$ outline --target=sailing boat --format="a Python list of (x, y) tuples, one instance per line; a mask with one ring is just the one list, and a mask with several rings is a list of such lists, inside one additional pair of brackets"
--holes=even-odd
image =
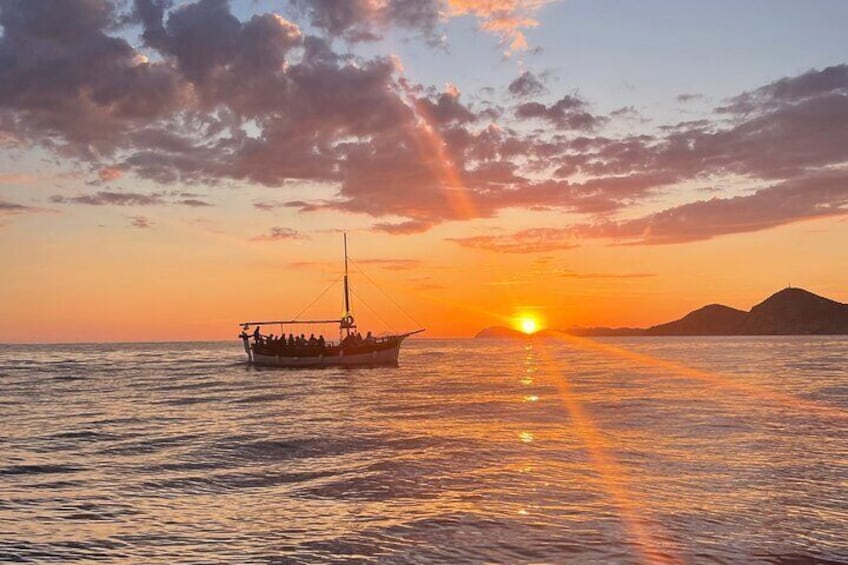
[[(240, 324), (242, 331), (240, 335), (250, 365), (296, 368), (336, 366), (352, 367), (375, 366), (397, 366), (401, 344), (408, 337), (426, 330), (420, 329), (404, 333), (374, 337), (361, 338), (350, 307), (350, 289), (348, 271), (347, 237), (344, 233), (344, 314), (340, 319), (249, 321)], [(286, 325), (339, 324), (339, 342), (325, 342), (323, 338), (306, 340), (286, 340), (284, 330)], [(262, 335), (261, 326), (280, 324), (281, 337), (277, 338)], [(255, 326), (254, 333), (248, 333), (249, 326)]]

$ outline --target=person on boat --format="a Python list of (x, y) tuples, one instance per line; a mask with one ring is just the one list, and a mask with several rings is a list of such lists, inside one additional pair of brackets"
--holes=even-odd
[(295, 346), (295, 338), (293, 334), (291, 332), (288, 337), (288, 346), (293, 347)]
[(317, 341), (318, 345), (323, 353), (326, 347), (326, 342), (324, 337), (321, 333), (318, 338)]
[(365, 343), (370, 344), (372, 344), (376, 342), (376, 340), (372, 335), (371, 331), (368, 331), (366, 336), (365, 339)]
[(308, 345), (311, 346), (316, 346), (318, 343), (318, 341), (313, 332), (309, 337), (308, 341)]
[(260, 328), (258, 324), (253, 332), (253, 336), (254, 340), (259, 341), (261, 337)]
[(307, 341), (305, 337), (305, 334), (301, 334), (300, 336), (298, 345), (303, 346), (307, 345)]

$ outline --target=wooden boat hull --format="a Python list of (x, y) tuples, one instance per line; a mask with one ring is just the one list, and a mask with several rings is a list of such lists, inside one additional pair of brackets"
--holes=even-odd
[(252, 351), (252, 363), (257, 366), (296, 368), (325, 367), (334, 366), (348, 367), (397, 366), (402, 339), (399, 340), (397, 344), (391, 347), (373, 351), (352, 353), (345, 354), (342, 350), (335, 354), (302, 356), (276, 355), (264, 354)]

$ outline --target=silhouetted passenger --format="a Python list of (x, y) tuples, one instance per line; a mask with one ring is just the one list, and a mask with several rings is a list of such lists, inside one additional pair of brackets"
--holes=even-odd
[(288, 344), (290, 347), (294, 347), (295, 343), (295, 339), (293, 334), (291, 333), (290, 332), (288, 339)]
[(312, 333), (309, 338), (308, 341), (308, 345), (310, 346), (314, 346), (318, 344), (318, 340), (317, 339), (314, 335), (314, 333)]
[(365, 342), (369, 344), (372, 344), (376, 341), (371, 332), (369, 331), (366, 336), (365, 338)]
[(253, 333), (253, 335), (254, 339), (258, 341), (261, 338), (260, 327), (261, 326), (257, 325)]

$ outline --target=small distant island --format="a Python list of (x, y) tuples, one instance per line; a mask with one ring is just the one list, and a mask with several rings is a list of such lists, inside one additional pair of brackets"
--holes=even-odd
[(559, 330), (544, 329), (529, 335), (509, 327), (497, 326), (482, 329), (475, 338), (509, 338), (550, 337), (560, 333), (582, 336), (712, 336), (735, 335), (839, 335), (848, 334), (848, 305), (815, 294), (803, 289), (789, 287), (776, 293), (747, 311), (740, 310), (719, 304), (711, 304), (691, 312), (680, 319), (646, 328), (575, 327)]

